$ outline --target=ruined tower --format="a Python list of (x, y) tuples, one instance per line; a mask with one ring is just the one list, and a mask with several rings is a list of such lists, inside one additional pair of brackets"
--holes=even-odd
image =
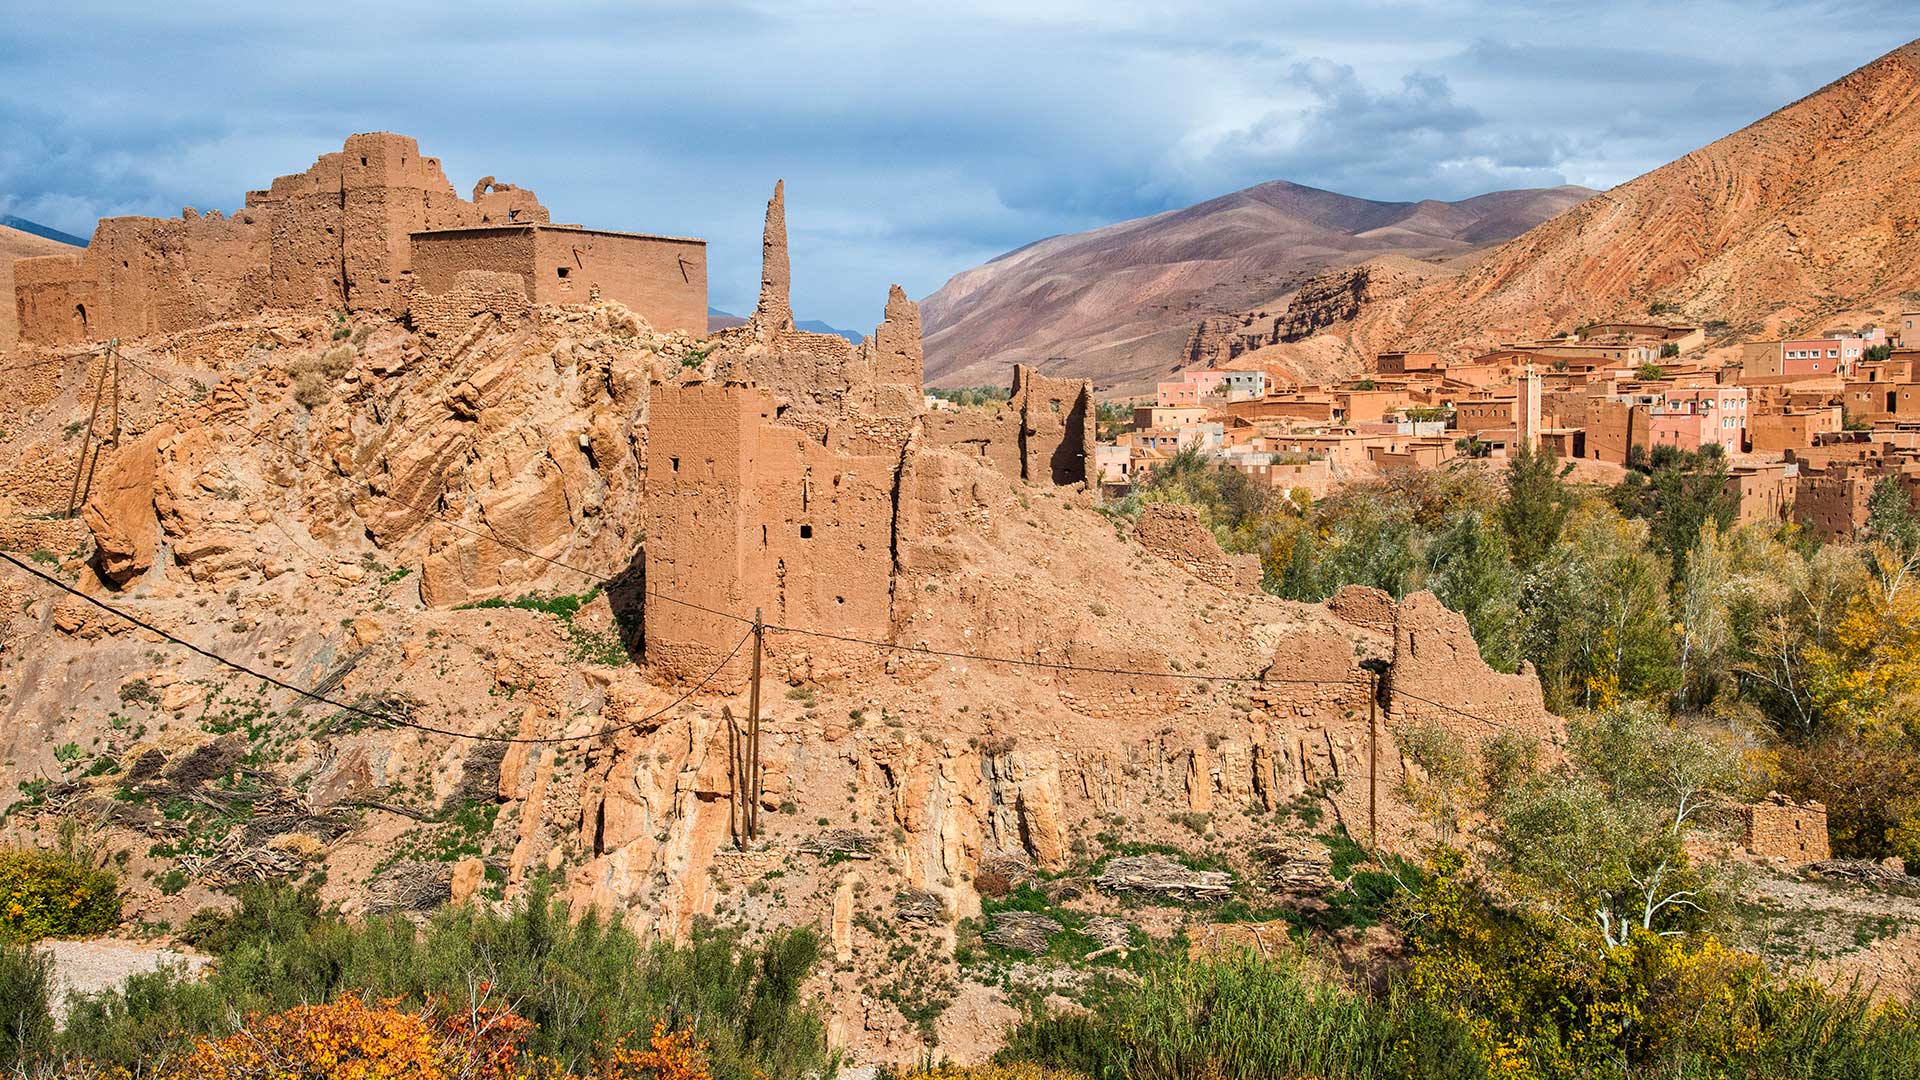
[(790, 295), (790, 270), (784, 209), (784, 180), (777, 180), (773, 194), (767, 206), (763, 239), (763, 262), (761, 290), (752, 321), (757, 335), (763, 338), (794, 327)]

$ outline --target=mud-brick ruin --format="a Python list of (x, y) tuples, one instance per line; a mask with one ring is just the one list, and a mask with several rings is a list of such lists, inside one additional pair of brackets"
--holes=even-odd
[(770, 622), (868, 639), (888, 639), (903, 614), (894, 604), (895, 570), (903, 538), (912, 528), (913, 506), (902, 506), (902, 491), (924, 450), (960, 450), (1017, 479), (1061, 486), (1086, 481), (1094, 438), (1091, 381), (1047, 379), (1017, 368), (1009, 402), (958, 418), (925, 410), (919, 308), (894, 285), (881, 324), (858, 346), (838, 336), (797, 330), (792, 315), (783, 184), (777, 184), (766, 213), (761, 298), (746, 325), (715, 335), (713, 380), (664, 382), (652, 387), (648, 420), (645, 637), (647, 661), (680, 678), (700, 677), (714, 668), (739, 639), (739, 622), (730, 616), (757, 609)]
[(244, 206), (230, 215), (186, 209), (178, 219), (127, 217), (102, 219), (84, 253), (21, 259), (14, 268), (21, 343), (49, 345), (171, 333), (271, 311), (406, 314), (417, 296), (448, 293), (464, 270), (516, 273), (532, 303), (582, 302), (596, 296), (623, 303), (658, 329), (704, 332), (707, 289), (704, 241), (556, 225), (532, 192), (484, 177), (464, 200), (447, 181), (438, 159), (421, 155), (416, 140), (390, 132), (350, 135), (341, 151), (324, 155), (304, 172), (277, 178), (268, 189), (247, 192)]

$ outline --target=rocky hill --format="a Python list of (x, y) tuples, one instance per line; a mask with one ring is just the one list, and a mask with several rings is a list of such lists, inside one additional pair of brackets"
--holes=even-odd
[(17, 259), (37, 256), (72, 253), (79, 249), (66, 243), (5, 225), (0, 225), (0, 351), (11, 349), (17, 341), (17, 313), (14, 302), (12, 263)]
[(1299, 284), (1318, 271), (1391, 253), (1434, 261), (1452, 259), (1519, 233), (1592, 194), (1576, 187), (1496, 192), (1457, 202), (1376, 202), (1277, 180), (1179, 210), (1034, 243), (955, 276), (923, 302), (930, 385), (1004, 384), (1011, 363), (1036, 363), (1049, 373), (1094, 378), (1099, 390), (1145, 386), (1183, 363), (1182, 347), (1199, 322), (1211, 316), (1276, 316)]
[[(1004, 930), (1015, 960), (1036, 929), (981, 917), (982, 896), (1027, 881), (1054, 891), (1104, 948), (1142, 932), (1166, 942), (1194, 915), (1183, 897), (1234, 895), (1260, 908), (1328, 889), (1325, 832), (1369, 829), (1369, 659), (1385, 663), (1395, 690), (1380, 724), (1379, 836), (1398, 846), (1418, 834), (1393, 733), (1401, 724), (1442, 723), (1471, 741), (1508, 726), (1550, 741), (1558, 730), (1531, 672), (1503, 676), (1482, 665), (1464, 620), (1428, 597), (1350, 589), (1323, 606), (1264, 595), (1190, 514), (1118, 531), (1082, 485), (1029, 484), (967, 449), (913, 449), (871, 526), (891, 557), (890, 644), (863, 647), (782, 630), (769, 636), (760, 838), (737, 847), (730, 836), (741, 803), (727, 718), (746, 716), (747, 687), (675, 681), (650, 665), (638, 630), (661, 595), (636, 579), (652, 499), (682, 459), (648, 461), (663, 402), (728, 378), (722, 364), (768, 362), (767, 347), (655, 333), (614, 303), (453, 322), (436, 335), (378, 315), (275, 314), (122, 344), (121, 439), (100, 451), (78, 519), (64, 509), (100, 360), (82, 345), (20, 351), (35, 364), (0, 404), (0, 553), (0, 670), (0, 843), (73, 830), (127, 882), (127, 918), (177, 927), (234, 881), (311, 878), (348, 912), (428, 910), (453, 898), (499, 902), (548, 877), (576, 907), (621, 910), (639, 925), (682, 939), (708, 918), (753, 930), (798, 924), (822, 928), (834, 960), (819, 976), (840, 1045), (864, 1062), (985, 1055), (1014, 1011), (996, 966), (963, 966)], [(1138, 855), (1140, 844), (1185, 853), (1220, 871)]]
[(1503, 245), (1463, 275), (1372, 297), (1362, 308), (1326, 331), (1357, 356), (1397, 347), (1473, 348), (1518, 336), (1545, 336), (1595, 319), (1644, 318), (1655, 308), (1675, 320), (1706, 325), (1721, 338), (1814, 332), (1858, 322), (1913, 305), (1920, 275), (1920, 155), (1920, 41), (1906, 45), (1719, 141), (1580, 204)]

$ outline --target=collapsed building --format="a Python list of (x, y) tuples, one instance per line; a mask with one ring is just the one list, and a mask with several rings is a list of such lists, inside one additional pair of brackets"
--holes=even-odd
[(1009, 476), (1037, 484), (1085, 484), (1093, 456), (1094, 408), (1092, 381), (1049, 379), (1017, 367), (1008, 402), (959, 414), (933, 414), (926, 409), (919, 310), (898, 285), (892, 287), (880, 326), (861, 343), (796, 328), (792, 313), (783, 184), (777, 184), (765, 217), (761, 296), (747, 324), (715, 334), (711, 380), (660, 382), (652, 388), (648, 410), (644, 638), (647, 661), (672, 677), (701, 678), (718, 665), (739, 640), (739, 618), (757, 610), (767, 621), (869, 640), (887, 640), (900, 617), (893, 596), (903, 538), (912, 533), (915, 507), (900, 495), (932, 451), (953, 450), (977, 457)]
[(422, 156), (416, 140), (389, 132), (350, 135), (341, 151), (323, 155), (304, 172), (277, 178), (268, 189), (247, 192), (243, 207), (230, 215), (186, 209), (179, 218), (117, 217), (100, 220), (89, 246), (79, 254), (26, 258), (15, 263), (15, 297), (22, 344), (50, 345), (171, 333), (272, 310), (407, 314), (414, 293), (444, 294), (466, 270), (517, 273), (533, 303), (562, 303), (597, 296), (620, 301), (658, 328), (704, 332), (707, 294), (705, 244), (698, 239), (619, 232), (553, 223), (533, 192), (486, 177), (463, 200), (445, 177), (438, 158)]

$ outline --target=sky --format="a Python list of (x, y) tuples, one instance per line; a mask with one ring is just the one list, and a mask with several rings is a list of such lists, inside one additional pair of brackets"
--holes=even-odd
[(302, 169), (354, 131), (393, 130), (417, 137), (463, 196), (483, 174), (534, 189), (557, 221), (707, 238), (712, 305), (744, 314), (757, 295), (760, 219), (775, 178), (786, 178), (796, 315), (870, 331), (894, 282), (923, 297), (953, 274), (1040, 238), (1173, 209), (1276, 178), (1380, 200), (1453, 199), (1509, 187), (1618, 184), (1730, 132), (1920, 35), (1920, 6), (1909, 0), (1598, 3), (1555, 0), (1136, 3), (1131, 0), (982, 0), (937, 4), (856, 0), (410, 3), (333, 0), (324, 4), (0, 0), (0, 211), (87, 236), (99, 216), (236, 208), (247, 190)]

